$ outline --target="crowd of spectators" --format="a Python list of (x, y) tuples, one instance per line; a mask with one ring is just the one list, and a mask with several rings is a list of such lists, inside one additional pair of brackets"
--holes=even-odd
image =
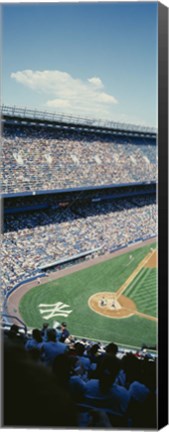
[(57, 260), (69, 258), (78, 254), (100, 248), (99, 253), (103, 254), (111, 251), (112, 249), (123, 246), (140, 238), (145, 239), (156, 234), (156, 209), (155, 198), (149, 196), (118, 200), (110, 202), (96, 202), (88, 204), (82, 207), (76, 203), (70, 204), (68, 208), (43, 210), (29, 213), (11, 215), (7, 215), (4, 221), (4, 232), (2, 240), (2, 250), (1, 254), (2, 268), (1, 280), (3, 289), (5, 293), (13, 287), (19, 282), (37, 273), (38, 269)]
[(3, 385), (4, 397), (4, 415), (3, 422), (5, 426), (64, 427), (100, 427), (104, 428), (114, 426), (138, 428), (156, 428), (156, 356), (142, 350), (138, 352), (128, 352), (119, 349), (117, 345), (112, 342), (104, 346), (99, 343), (83, 340), (77, 340), (68, 332), (66, 339), (62, 338), (66, 323), (62, 323), (59, 327), (62, 331), (50, 327), (46, 323), (41, 330), (35, 328), (29, 336), (21, 334), (15, 324), (10, 331), (4, 333), (4, 377)]
[(156, 179), (157, 175), (157, 166), (156, 145), (146, 141), (145, 139), (136, 140), (137, 144), (133, 144), (130, 138), (120, 138), (116, 139), (94, 135), (91, 137), (74, 134), (66, 135), (62, 132), (46, 132), (41, 130), (31, 131), (27, 128), (23, 129), (5, 130), (2, 139), (1, 171), (2, 173), (2, 193), (12, 193), (76, 187), (137, 182), (142, 181), (152, 181)]

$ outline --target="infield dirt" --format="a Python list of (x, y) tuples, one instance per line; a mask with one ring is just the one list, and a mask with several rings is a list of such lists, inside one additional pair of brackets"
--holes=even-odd
[[(91, 309), (95, 312), (101, 315), (114, 319), (120, 319), (130, 317), (135, 314), (139, 316), (153, 321), (157, 321), (157, 318), (150, 315), (139, 312), (134, 302), (123, 294), (126, 289), (135, 278), (142, 268), (155, 268), (157, 260), (156, 259), (156, 250), (152, 249), (144, 259), (140, 263), (130, 276), (120, 288), (114, 293), (102, 292), (104, 293), (97, 293), (93, 295), (89, 298), (88, 304)], [(103, 297), (106, 303), (105, 306), (101, 304)], [(117, 301), (117, 306), (115, 305)]]

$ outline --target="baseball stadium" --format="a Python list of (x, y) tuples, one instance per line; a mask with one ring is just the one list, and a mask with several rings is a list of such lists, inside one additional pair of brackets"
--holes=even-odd
[[(124, 372), (125, 368), (139, 371), (136, 362), (144, 369), (140, 371), (148, 381), (141, 385), (151, 397), (141, 405), (141, 409), (153, 415), (145, 414), (146, 424), (153, 425), (155, 400), (148, 390), (153, 381), (157, 356), (157, 327), (158, 319), (157, 296), (157, 274), (158, 270), (156, 185), (157, 181), (157, 138), (155, 129), (119, 123), (111, 123), (84, 118), (46, 113), (39, 111), (7, 106), (2, 106), (3, 141), (1, 162), (4, 227), (2, 243), (2, 270), (1, 309), (2, 323), (6, 336), (13, 334), (12, 338), (19, 339), (28, 347), (36, 330), (44, 335), (55, 333), (55, 339), (62, 345), (61, 357), (69, 350), (69, 358), (78, 359), (83, 367), (83, 373), (91, 379), (95, 376), (101, 357), (112, 356), (112, 363), (117, 359), (125, 364), (119, 368)], [(125, 410), (117, 410), (104, 400), (76, 393), (76, 386), (72, 384), (76, 407), (81, 414), (94, 407), (109, 414), (113, 426), (129, 426)], [(142, 426), (141, 417), (133, 415), (131, 425)], [(118, 384), (122, 386), (122, 374), (118, 373)], [(45, 353), (42, 358), (38, 357), (38, 361), (45, 362)], [(28, 354), (33, 355), (33, 351), (27, 347)], [(63, 371), (63, 366), (58, 364), (58, 370)], [(68, 418), (69, 425), (74, 424), (72, 419)], [(45, 340), (44, 346), (51, 342)]]

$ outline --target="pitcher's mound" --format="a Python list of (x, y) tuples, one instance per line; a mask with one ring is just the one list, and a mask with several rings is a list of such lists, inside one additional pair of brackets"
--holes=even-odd
[(137, 310), (135, 303), (130, 299), (122, 295), (117, 299), (116, 298), (115, 293), (105, 292), (100, 292), (102, 293), (97, 293), (93, 295), (89, 298), (88, 303), (89, 307), (95, 312), (101, 315), (111, 318), (118, 318), (116, 319), (126, 318), (131, 316), (134, 315)]

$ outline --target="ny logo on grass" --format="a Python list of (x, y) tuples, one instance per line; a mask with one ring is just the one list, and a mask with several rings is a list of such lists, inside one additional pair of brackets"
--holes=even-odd
[(42, 317), (47, 320), (54, 317), (59, 316), (68, 317), (68, 316), (72, 311), (73, 310), (68, 310), (66, 309), (71, 307), (70, 306), (61, 302), (58, 302), (54, 304), (39, 304), (39, 309), (40, 313), (44, 316)]

